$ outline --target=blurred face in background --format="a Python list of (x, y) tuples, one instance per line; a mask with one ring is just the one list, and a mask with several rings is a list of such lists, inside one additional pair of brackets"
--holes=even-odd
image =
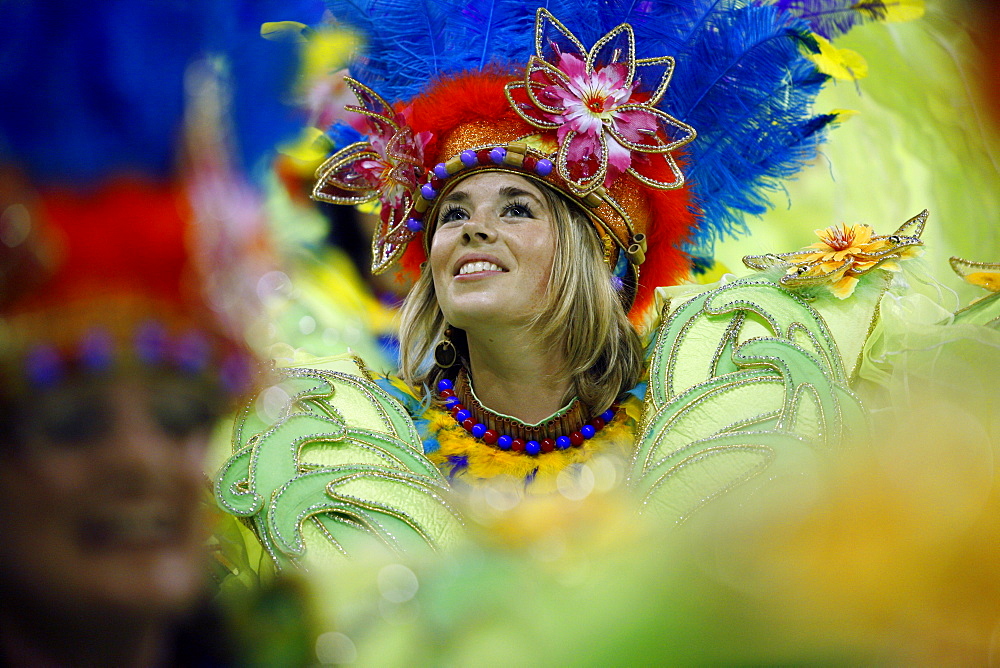
[(122, 613), (149, 616), (172, 615), (191, 605), (201, 593), (205, 577), (204, 524), (198, 504), (204, 483), (202, 468), (214, 415), (208, 395), (190, 380), (171, 375), (119, 377), (96, 381), (70, 380), (33, 397), (18, 420), (18, 434), (13, 443), (0, 443), (0, 573), (5, 598), (70, 614)]

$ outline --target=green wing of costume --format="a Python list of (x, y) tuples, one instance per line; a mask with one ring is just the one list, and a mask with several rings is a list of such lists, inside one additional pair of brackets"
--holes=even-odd
[(654, 513), (668, 521), (681, 522), (712, 499), (754, 478), (815, 469), (815, 458), (835, 444), (852, 441), (855, 431), (868, 429), (865, 414), (848, 385), (887, 283), (885, 271), (865, 275), (854, 294), (844, 301), (818, 289), (798, 294), (778, 284), (785, 270), (776, 268), (723, 285), (683, 302), (670, 313), (669, 304), (653, 344), (646, 404), (629, 476), (630, 485), (640, 496), (643, 512)]
[(341, 360), (335, 369), (293, 368), (277, 371), (277, 382), (240, 413), (233, 434), (233, 454), (215, 477), (216, 502), (226, 511), (244, 519), (252, 528), (278, 568), (362, 552), (374, 544), (399, 552), (439, 549), (453, 541), (461, 532), (461, 519), (448, 500), (448, 483), (425, 456), (413, 422), (402, 406), (368, 377), (363, 366), (352, 360)]

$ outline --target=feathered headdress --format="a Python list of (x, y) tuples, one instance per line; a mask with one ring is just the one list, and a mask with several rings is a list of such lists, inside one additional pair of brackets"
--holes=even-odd
[[(258, 202), (249, 201), (242, 166), (250, 166), (294, 121), (278, 122), (286, 111), (279, 96), (297, 62), (294, 51), (258, 39), (259, 19), (252, 4), (237, 12), (230, 3), (213, 0), (202, 3), (110, 3), (83, 7), (71, 2), (5, 4), (4, 23), (12, 32), (0, 47), (0, 97), (18, 102), (0, 108), (0, 283), (0, 363), (5, 393), (51, 383), (74, 369), (101, 371), (124, 364), (163, 365), (222, 381), (225, 391), (247, 390), (252, 357), (245, 338), (246, 302), (234, 303), (233, 277), (250, 274), (263, 259), (251, 240), (259, 237)], [(236, 147), (227, 131), (235, 128), (243, 141)]]
[(582, 206), (604, 242), (606, 258), (636, 319), (650, 303), (653, 289), (686, 276), (695, 256), (710, 255), (713, 242), (722, 235), (746, 230), (745, 215), (764, 212), (767, 193), (811, 158), (832, 115), (811, 115), (809, 106), (826, 78), (806, 56), (819, 47), (806, 17), (820, 14), (815, 2), (751, 3), (735, 0), (553, 1), (536, 11), (513, 0), (451, 0), (417, 3), (383, 0), (356, 2), (326, 1), (334, 17), (363, 31), (368, 46), (351, 67), (353, 88), (368, 126), (368, 140), (344, 146), (319, 169), (315, 198), (338, 203), (380, 200), (382, 221), (373, 241), (373, 272), (383, 271), (398, 258), (411, 271), (425, 259), (423, 244), (410, 242), (423, 236), (424, 222), (455, 175), (483, 169), (511, 170), (554, 187)]

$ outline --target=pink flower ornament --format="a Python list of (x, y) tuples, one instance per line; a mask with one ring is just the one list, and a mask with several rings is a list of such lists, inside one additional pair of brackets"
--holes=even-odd
[(370, 89), (355, 80), (345, 77), (345, 81), (359, 99), (359, 106), (347, 106), (349, 110), (363, 115), (368, 127), (368, 141), (354, 143), (342, 149), (326, 160), (316, 171), (317, 182), (312, 193), (314, 199), (339, 204), (353, 205), (379, 199), (381, 222), (373, 237), (373, 251), (372, 272), (381, 273), (401, 255), (417, 231), (407, 225), (407, 214), (413, 205), (413, 194), (423, 170), (423, 149), (427, 138), (416, 135), (384, 100)]
[[(588, 52), (577, 38), (545, 9), (538, 9), (536, 21), (536, 54), (530, 58), (523, 81), (511, 82), (506, 89), (508, 99), (517, 113), (528, 123), (543, 130), (555, 130), (558, 147), (556, 163), (559, 175), (577, 195), (584, 196), (603, 186), (607, 187), (625, 172), (630, 173), (650, 187), (668, 189), (682, 186), (685, 179), (670, 152), (695, 139), (694, 129), (656, 108), (668, 87), (675, 61), (669, 56), (636, 59), (634, 34), (630, 24), (619, 25), (602, 38)], [(662, 169), (650, 170), (656, 160), (665, 160), (674, 179), (665, 182), (645, 172), (662, 173)], [(639, 90), (639, 71), (657, 84), (651, 93)]]

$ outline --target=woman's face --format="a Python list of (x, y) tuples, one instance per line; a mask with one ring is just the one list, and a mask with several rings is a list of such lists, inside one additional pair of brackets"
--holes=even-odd
[(189, 606), (201, 592), (205, 575), (203, 518), (199, 512), (202, 469), (212, 418), (206, 399), (185, 380), (173, 377), (139, 379), (122, 377), (102, 383), (70, 381), (35, 398), (24, 438), (18, 444), (0, 443), (0, 576), (5, 590), (43, 610), (50, 609), (65, 614), (128, 613), (142, 615), (175, 614)]
[(541, 190), (526, 178), (501, 172), (486, 172), (467, 177), (443, 198), (439, 208), (436, 230), (431, 242), (429, 261), (438, 303), (446, 319), (452, 325), (465, 330), (486, 324), (523, 324), (530, 321), (542, 304), (551, 272), (556, 245), (553, 215)]

